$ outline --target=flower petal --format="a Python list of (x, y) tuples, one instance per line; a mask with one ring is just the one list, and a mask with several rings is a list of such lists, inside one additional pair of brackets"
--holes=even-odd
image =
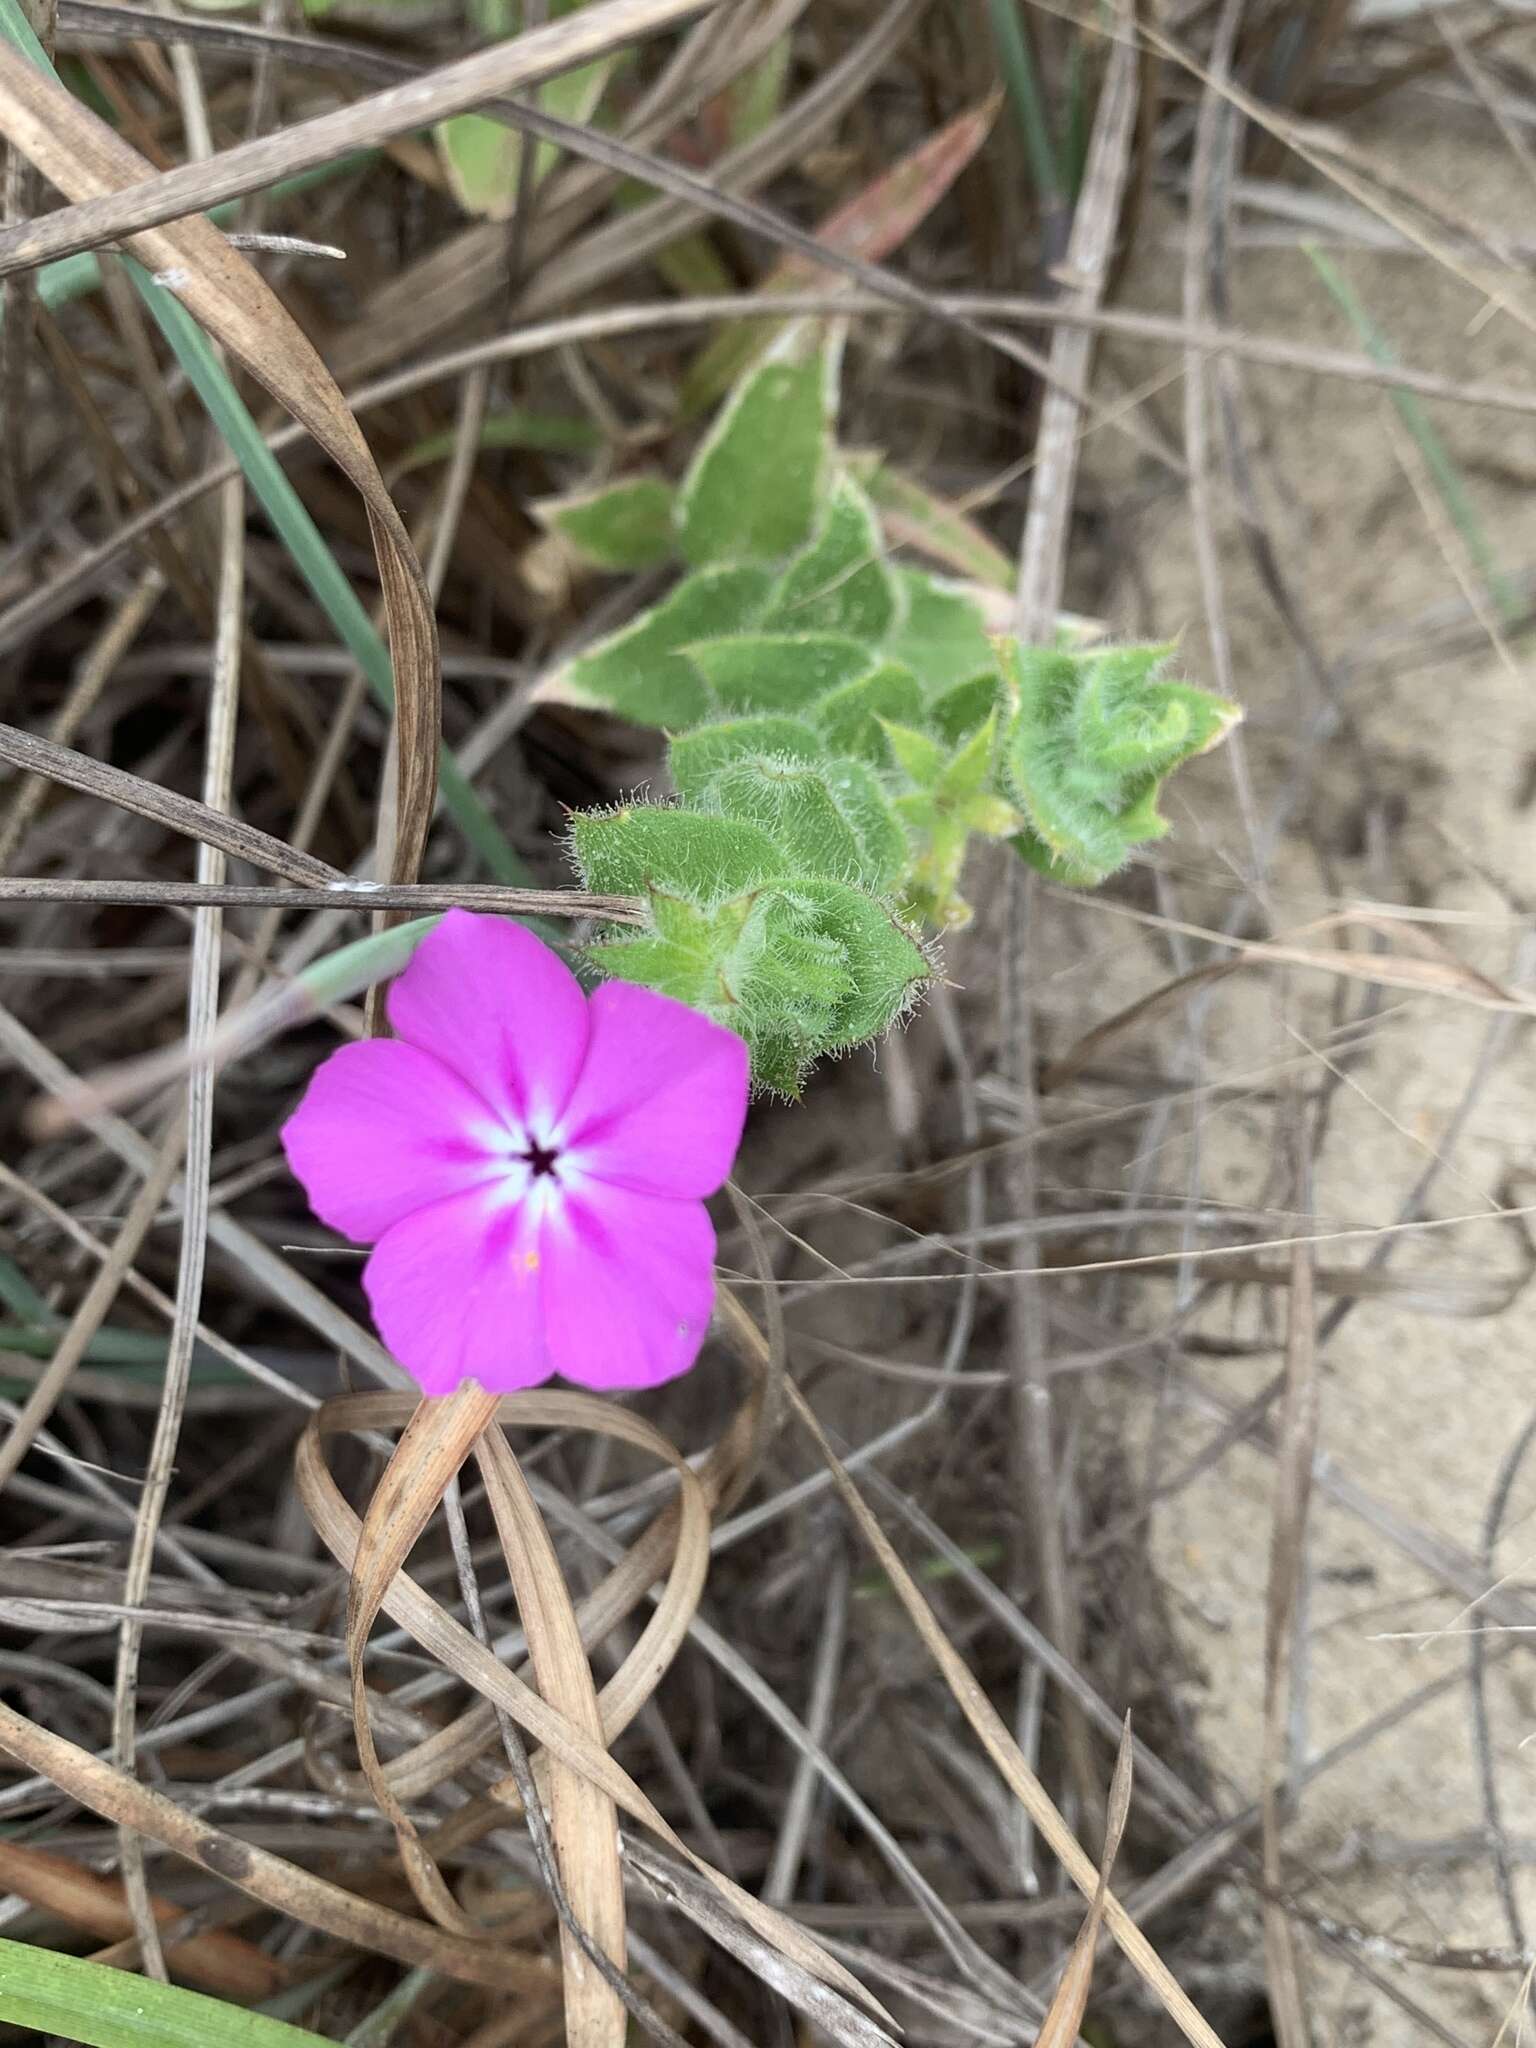
[(715, 1233), (703, 1203), (654, 1197), (594, 1181), (567, 1191), (559, 1207), (552, 1205), (543, 1236), (542, 1289), (549, 1363), (562, 1377), (599, 1390), (655, 1386), (687, 1370), (694, 1362), (708, 1328), (713, 1305)]
[(280, 1135), (292, 1170), (303, 1186), (315, 1213), (327, 1225), (357, 1242), (372, 1242), (410, 1212), (506, 1172), (508, 1163), (486, 1148), (486, 1135), (496, 1127), (484, 1101), (441, 1061), (414, 1046), (395, 1041), (377, 1040), (344, 1046), (321, 1063)]
[(742, 1039), (683, 1004), (635, 985), (614, 981), (598, 986), (589, 1001), (590, 1031), (586, 1058), (559, 1133), (584, 1172), (635, 1191), (663, 1196), (700, 1198), (714, 1192), (728, 1176), (744, 1126), (749, 1083), (749, 1055)]
[(428, 1395), (444, 1395), (472, 1377), (489, 1391), (513, 1391), (541, 1383), (552, 1371), (544, 1336), (540, 1271), (544, 1205), (537, 1198), (509, 1202), (502, 1193), (482, 1190), (441, 1200), (402, 1219), (382, 1237), (363, 1271), (363, 1282), (380, 1334), (388, 1348)]
[(507, 919), (453, 910), (425, 937), (388, 996), (388, 1016), (399, 1037), (436, 1055), (476, 1089), (502, 1118), (541, 1137), (564, 1111), (587, 1047), (586, 1003), (577, 981), (557, 955), (523, 927)]

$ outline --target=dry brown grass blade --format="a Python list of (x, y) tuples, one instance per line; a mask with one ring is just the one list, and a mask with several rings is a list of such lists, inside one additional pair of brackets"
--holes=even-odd
[(0, 1749), (89, 1810), (165, 1845), (198, 1867), (285, 1915), (349, 1943), (412, 1965), (432, 1968), (460, 1981), (484, 1985), (520, 1996), (546, 1998), (556, 1979), (550, 1964), (490, 1943), (468, 1941), (364, 1899), (222, 1829), (0, 1702)]
[[(363, 436), (319, 354), (262, 278), (207, 220), (190, 218), (132, 235), (127, 246), (154, 273), (176, 277), (176, 296), (203, 327), (307, 429), (358, 489), (364, 501), (378, 567), (395, 687), (393, 841), (380, 878), (410, 882), (418, 869), (433, 811), (440, 739), (441, 677), (433, 609), (419, 562)], [(7, 44), (0, 45), (0, 133), (71, 200), (110, 197), (150, 175), (152, 167), (99, 118)]]
[[(481, 1435), (476, 1450), (526, 1638), (534, 1677), (543, 1696), (595, 1741), (605, 1741), (604, 1722), (568, 1589), (549, 1534), (504, 1434), (493, 1425)], [(547, 1792), (556, 1862), (573, 1914), (597, 1947), (622, 1973), (626, 1964), (624, 1892), (616, 1812), (612, 1800), (579, 1773), (552, 1759), (548, 1769)], [(622, 1999), (592, 1966), (572, 1930), (561, 1922), (561, 1939), (569, 2048), (622, 2048), (629, 2020)]]
[[(831, 1985), (885, 2022), (884, 2010), (858, 1980), (800, 1928), (753, 1897), (688, 1848), (649, 1797), (608, 1753), (520, 1680), (404, 1571), (399, 1571), (384, 1593), (381, 1607), (425, 1649), (534, 1738), (608, 1794), (619, 1809), (647, 1827), (703, 1875), (755, 1932), (811, 1975)], [(323, 1458), (323, 1441), (338, 1428), (404, 1423), (412, 1407), (398, 1397), (375, 1396), (328, 1404), (307, 1426), (295, 1453), (295, 1481), (312, 1522), (337, 1561), (350, 1572), (358, 1554), (363, 1525), (336, 1485)], [(501, 1418), (518, 1426), (570, 1427), (573, 1396), (526, 1394), (503, 1398)], [(338, 1409), (349, 1416), (345, 1426), (335, 1420)]]
[[(399, 909), (422, 915), (458, 907), (519, 918), (590, 917), (606, 923), (641, 924), (648, 914), (641, 899), (598, 895), (572, 889), (547, 890), (458, 882), (365, 885), (339, 875), (326, 884), (340, 895), (354, 897), (369, 909)], [(241, 884), (0, 876), (0, 903), (21, 901), (85, 906), (110, 905), (196, 907), (212, 905), (256, 909), (319, 908), (310, 888)]]
[(894, 2048), (889, 2035), (815, 1980), (797, 1980), (776, 1947), (760, 1939), (725, 1909), (717, 1893), (694, 1873), (640, 1841), (631, 1838), (625, 1842), (625, 1863), (659, 1901), (689, 1920), (740, 1961), (753, 1978), (771, 1988), (805, 2012), (813, 2024), (811, 2040), (821, 2031), (845, 2048)]
[(349, 1583), (346, 1636), (357, 1748), (371, 1792), (393, 1827), (405, 1872), (419, 1901), (442, 1927), (471, 1939), (485, 1931), (459, 1906), (389, 1782), (375, 1745), (368, 1708), (365, 1668), (368, 1635), (389, 1589), (479, 1435), (495, 1411), (496, 1399), (470, 1382), (450, 1398), (418, 1403), (375, 1489), (358, 1530)]
[(153, 1167), (136, 1194), (108, 1252), (58, 1340), (53, 1352), (0, 1445), (0, 1489), (4, 1488), (28, 1454), (76, 1372), (138, 1258), (180, 1165), (185, 1141), (185, 1124), (178, 1119), (164, 1135)]
[[(1469, 382), (1389, 365), (1346, 352), (1288, 346), (1284, 341), (1223, 327), (1193, 331), (1180, 321), (1122, 312), (1077, 312), (1070, 304), (1025, 298), (963, 295), (934, 300), (935, 305), (968, 317), (1025, 321), (1031, 324), (1086, 323), (1105, 331), (1178, 347), (1197, 346), (1212, 353), (1349, 381), (1406, 390), (1470, 407), (1489, 407), (1527, 415), (1536, 412), (1536, 395), (1503, 385)], [(609, 307), (529, 326), (449, 351), (355, 389), (351, 399), (359, 413), (490, 361), (520, 360), (571, 342), (702, 325), (721, 318), (768, 317), (768, 309), (751, 294), (733, 293), (716, 297)], [(40, 587), (0, 611), (0, 653), (11, 649), (64, 612), (131, 546), (237, 472), (232, 461), (210, 467), (118, 525)], [(773, 317), (841, 311), (879, 313), (890, 303), (885, 295), (852, 291), (786, 295), (773, 303)], [(273, 452), (285, 452), (300, 438), (300, 429), (280, 426), (264, 437)]]
[(1133, 1774), (1133, 1748), (1128, 1715), (1123, 1726), (1107, 1807), (1104, 1844), (1097, 1883), (1086, 1919), (1075, 1941), (1066, 1966), (1036, 2038), (1036, 2048), (1074, 2048), (1086, 2009), (1110, 1876), (1128, 1816)]
[[(809, 1404), (792, 1379), (785, 1379), (785, 1394), (789, 1405), (815, 1443), (832, 1476), (833, 1483), (937, 1665), (965, 1717), (1038, 1832), (1091, 1903), (1099, 1886), (1098, 1866), (1079, 1844), (984, 1691), (948, 1640), (919, 1589), (844, 1468)], [(1103, 1901), (1104, 1920), (1120, 1948), (1193, 2048), (1223, 2048), (1218, 2038), (1116, 1896), (1106, 1889)], [(760, 1355), (766, 1357), (766, 1343), (744, 1308), (727, 1296), (726, 1312), (744, 1342), (755, 1342)]]
[[(111, 616), (80, 663), (68, 696), (49, 721), (49, 739), (67, 746), (85, 717), (92, 711), (121, 659), (149, 621), (167, 588), (162, 572), (154, 567), (145, 570)], [(16, 852), (48, 793), (48, 779), (35, 775), (26, 777), (13, 793), (0, 824), (0, 872), (10, 868)]]
[[(639, 1712), (674, 1657), (695, 1613), (708, 1567), (712, 1508), (737, 1487), (753, 1451), (762, 1385), (757, 1381), (727, 1430), (695, 1471), (658, 1430), (629, 1412), (580, 1394), (541, 1396), (563, 1419), (557, 1426), (603, 1433), (670, 1464), (678, 1476), (679, 1492), (575, 1611), (583, 1645), (589, 1651), (630, 1614), (650, 1586), (665, 1575), (665, 1587), (633, 1648), (599, 1694), (605, 1743), (611, 1744)], [(385, 1767), (398, 1797), (419, 1796), (471, 1764), (496, 1738), (495, 1710), (482, 1702)], [(328, 1404), (317, 1425), (324, 1431), (389, 1425), (400, 1420), (399, 1397), (356, 1395)], [(487, 1813), (462, 1809), (433, 1836), (434, 1845), (480, 1831)], [(512, 1793), (505, 1783), (491, 1818), (499, 1823)]]
[[(115, 239), (145, 236), (160, 224), (184, 218), (367, 146), (375, 145), (591, 61), (649, 33), (670, 27), (707, 6), (708, 0), (600, 0), (597, 4), (459, 60), (414, 80), (159, 176), (151, 165), (125, 149), (132, 170), (101, 185), (60, 177), (17, 136), (18, 147), (69, 197), (83, 203), (0, 235), (0, 275)], [(206, 232), (227, 249), (216, 229)]]
[(0, 725), (0, 761), (135, 813), (199, 843), (217, 847), (232, 857), (301, 885), (321, 888), (347, 880), (339, 871), (276, 838), (193, 799), (44, 738), (8, 725)]
[[(1266, 1600), (1261, 1821), (1264, 1889), (1261, 1908), (1269, 2001), (1278, 2048), (1308, 2048), (1311, 2041), (1296, 1936), (1286, 1907), (1281, 1842), (1287, 1781), (1288, 1681), (1293, 1668), (1292, 1635), (1305, 1558), (1305, 1544), (1320, 1413), (1313, 1247), (1302, 1242), (1292, 1251), (1285, 1375), (1276, 1462), (1274, 1506)], [(1310, 1188), (1309, 1123), (1298, 1107), (1296, 1136), (1298, 1205), (1306, 1203)]]
[(1421, 948), (1419, 957), (1246, 940), (1180, 923), (1171, 927), (1187, 935), (1242, 949), (1239, 957), (1211, 962), (1172, 978), (1089, 1030), (1066, 1052), (1043, 1069), (1038, 1083), (1043, 1093), (1058, 1089), (1076, 1076), (1117, 1036), (1169, 1003), (1199, 987), (1253, 967), (1282, 964), (1314, 969), (1371, 985), (1451, 998), (1482, 1007), (1536, 1017), (1536, 999), (1467, 965), (1431, 935), (1395, 920), (1378, 919), (1358, 910), (1333, 914), (1304, 927), (1300, 936), (1318, 935), (1356, 924), (1388, 939), (1409, 940)]
[[(70, 1859), (15, 1842), (0, 1842), (0, 1888), (104, 1941), (116, 1941), (132, 1934), (132, 1919), (119, 1884), (95, 1874)], [(175, 1975), (212, 1993), (251, 2003), (270, 1998), (291, 1980), (287, 1967), (242, 1937), (223, 1929), (212, 1929), (167, 1944), (167, 1957)], [(166, 1899), (150, 1900), (158, 1925), (169, 1928), (183, 1918), (182, 1910)]]
[[(57, 1135), (72, 1123), (138, 1102), (189, 1072), (200, 1057), (220, 1071), (283, 1033), (326, 1013), (327, 1005), (302, 982), (275, 978), (248, 1002), (233, 1005), (212, 1029), (199, 1054), (187, 1040), (96, 1069), (66, 1090), (43, 1098), (28, 1109), (29, 1128), (40, 1137)], [(574, 891), (511, 890), (498, 887), (401, 885), (368, 890), (362, 899), (370, 908), (432, 911), (457, 906), (516, 916), (594, 916), (620, 923), (636, 923), (643, 914), (638, 899), (597, 897)], [(306, 908), (314, 905), (313, 893), (260, 888), (242, 891), (221, 885), (173, 884), (160, 889), (150, 883), (148, 901), (195, 907), (234, 900), (269, 909), (289, 896)], [(11, 893), (0, 878), (0, 900), (33, 900), (31, 885), (19, 882)], [(41, 883), (36, 901), (69, 901)], [(107, 884), (107, 893), (85, 900), (110, 901), (124, 893)], [(356, 895), (351, 886), (340, 879), (332, 886), (340, 895)]]

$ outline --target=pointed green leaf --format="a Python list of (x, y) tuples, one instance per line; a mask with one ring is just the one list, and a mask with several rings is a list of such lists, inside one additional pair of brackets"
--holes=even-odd
[[(466, 212), (499, 222), (510, 219), (515, 209), (521, 177), (523, 140), (517, 130), (487, 116), (471, 113), (451, 117), (437, 124), (433, 134), (454, 195)], [(540, 85), (535, 96), (539, 109), (566, 122), (590, 123), (620, 57), (610, 54), (564, 72)], [(533, 176), (535, 183), (547, 175), (562, 154), (559, 146), (543, 141), (535, 145)], [(496, 20), (509, 10), (486, 8), (481, 32), (500, 38), (514, 32), (514, 19)], [(576, 11), (582, 0), (557, 0), (550, 12), (556, 18)]]
[(770, 603), (765, 623), (787, 630), (845, 633), (875, 645), (897, 628), (904, 604), (904, 590), (885, 562), (884, 541), (871, 503), (846, 471), (836, 478), (828, 503), (812, 539), (788, 567)]
[(679, 539), (685, 559), (697, 566), (726, 562), (766, 563), (780, 559), (811, 539), (827, 489), (835, 397), (835, 362), (829, 349), (800, 362), (786, 352), (765, 361), (737, 386), (712, 425), (684, 481), (679, 498)]
[(970, 734), (983, 724), (997, 706), (1000, 692), (1000, 679), (994, 665), (984, 672), (947, 690), (929, 706), (929, 724), (949, 746), (957, 746)]
[(949, 763), (948, 752), (928, 735), (890, 720), (881, 720), (881, 726), (899, 772), (919, 790), (937, 790)]
[(438, 123), (433, 131), (442, 163), (455, 198), (465, 213), (500, 222), (509, 219), (515, 205), (522, 145), (518, 131), (490, 117), (472, 112), (450, 117)]
[(545, 686), (543, 695), (552, 700), (607, 708), (633, 721), (679, 731), (712, 712), (712, 697), (697, 668), (678, 649), (753, 625), (759, 615), (770, 584), (769, 572), (758, 567), (740, 566), (709, 569), (686, 578), (663, 602), (576, 658)]
[(970, 909), (958, 891), (972, 833), (1005, 837), (1022, 823), (1019, 813), (996, 794), (997, 719), (994, 712), (952, 756), (921, 752), (909, 734), (901, 739), (906, 764), (919, 771), (910, 777), (915, 786), (894, 799), (894, 808), (907, 829), (912, 855), (906, 878), (905, 908), (919, 921), (953, 929), (969, 921)]
[(746, 712), (796, 711), (865, 672), (871, 665), (871, 653), (860, 641), (839, 634), (756, 633), (739, 635), (688, 647), (687, 655), (704, 676), (723, 709)]
[(701, 1011), (732, 1028), (739, 1028), (737, 999), (724, 967), (752, 908), (747, 898), (707, 911), (656, 889), (649, 898), (656, 929), (650, 933), (623, 932), (588, 949), (590, 956), (608, 975), (644, 985)]
[[(591, 125), (611, 78), (624, 59), (623, 52), (602, 57), (559, 74), (539, 87), (537, 97), (541, 110), (561, 120), (579, 125)], [(535, 183), (546, 177), (564, 153), (558, 144), (541, 141), (536, 145), (534, 163)], [(576, 11), (576, 6), (557, 7), (551, 11), (556, 15)]]
[(993, 766), (997, 734), (996, 715), (992, 714), (949, 760), (937, 784), (937, 793), (951, 805), (958, 805), (987, 788), (993, 779)]
[(532, 508), (543, 523), (562, 536), (584, 558), (598, 568), (614, 572), (638, 571), (663, 564), (671, 558), (674, 548), (672, 487), (658, 476), (638, 476), (560, 498), (541, 501)]

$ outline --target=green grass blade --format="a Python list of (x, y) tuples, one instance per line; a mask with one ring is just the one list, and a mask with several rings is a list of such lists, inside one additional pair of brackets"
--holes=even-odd
[(43, 47), (16, 0), (0, 0), (0, 28), (24, 55), (41, 70), (54, 78), (58, 76)]
[(60, 1319), (14, 1261), (0, 1252), (0, 1304), (9, 1309), (25, 1323), (36, 1328), (56, 1327)]
[[(480, 449), (523, 449), (559, 453), (591, 453), (603, 446), (603, 432), (591, 421), (578, 416), (553, 414), (513, 406), (487, 415), (476, 438)], [(412, 445), (393, 468), (395, 478), (419, 467), (449, 459), (458, 443), (458, 428), (450, 428), (427, 436)]]
[(346, 2035), (346, 2048), (389, 2048), (424, 1997), (442, 1981), (439, 1972), (423, 1967), (411, 1970), (379, 2005)]
[[(1455, 463), (1415, 393), (1392, 388), (1387, 393), (1417, 449), (1448, 516), (1499, 614), (1507, 621), (1518, 616), (1522, 608), (1517, 594), (1498, 566), (1497, 557)], [(1304, 250), (1325, 287), (1348, 318), (1363, 348), (1378, 362), (1387, 367), (1397, 367), (1397, 356), (1338, 266), (1318, 247), (1307, 243)]]
[[(140, 295), (235, 458), (306, 583), (365, 676), (378, 702), (392, 711), (394, 703), (393, 675), (387, 647), (287, 476), (266, 443), (204, 333), (172, 293), (157, 286), (140, 265), (127, 265)], [(439, 778), (444, 806), (494, 879), (510, 883), (527, 882), (527, 872), (473, 787), (444, 748)], [(58, 77), (15, 0), (0, 0), (0, 30), (45, 73)]]
[(1029, 159), (1042, 212), (1049, 213), (1061, 207), (1063, 201), (1056, 146), (1030, 51), (1019, 19), (1018, 0), (989, 0), (989, 20), (1000, 72)]
[[(377, 701), (388, 710), (394, 707), (393, 675), (387, 646), (223, 368), (203, 331), (172, 293), (157, 286), (139, 265), (128, 265), (149, 309), (205, 407), (225, 439), (304, 580), (363, 673)], [(530, 877), (473, 787), (445, 748), (441, 754), (440, 777), (444, 806), (495, 880), (525, 884)]]
[(323, 2037), (204, 1995), (81, 1959), (9, 1940), (0, 1940), (0, 2022), (97, 2048), (323, 2048)]

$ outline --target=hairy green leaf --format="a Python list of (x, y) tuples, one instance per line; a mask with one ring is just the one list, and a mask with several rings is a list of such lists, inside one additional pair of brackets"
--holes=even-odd
[(581, 813), (572, 820), (572, 849), (586, 887), (599, 894), (644, 895), (654, 887), (704, 905), (713, 905), (734, 894), (756, 887), (782, 871), (782, 857), (770, 838), (737, 820), (665, 806), (640, 804), (608, 812)]
[(1123, 865), (1136, 845), (1164, 834), (1168, 826), (1156, 808), (1160, 785), (1174, 767), (1220, 742), (1241, 713), (1236, 705), (1161, 674), (1171, 653), (1166, 647), (1134, 647), (1082, 652), (999, 643), (1004, 679), (1017, 701), (1005, 754), (1007, 781), (1028, 822), (1016, 843), (1023, 856), (1054, 878), (1082, 887), (1101, 881)]
[(678, 795), (691, 804), (705, 804), (720, 774), (739, 765), (796, 760), (815, 763), (824, 751), (814, 728), (787, 717), (766, 716), (730, 719), (702, 726), (672, 742), (667, 760)]
[(908, 859), (907, 837), (878, 777), (858, 758), (832, 756), (823, 758), (822, 771), (835, 802), (854, 830), (861, 850), (860, 876), (865, 886), (877, 894), (888, 894), (897, 884)]
[(846, 1049), (882, 1032), (906, 1012), (933, 971), (914, 935), (883, 907), (861, 891), (830, 881), (797, 883), (788, 893), (791, 901), (814, 918), (815, 929), (841, 946), (850, 986), (826, 1042), (826, 1050)]
[(705, 909), (652, 890), (649, 898), (654, 929), (649, 933), (618, 932), (590, 949), (601, 970), (684, 1001), (739, 1033), (750, 1046), (758, 1084), (793, 1096), (819, 1053), (857, 1042), (900, 1012), (929, 970), (921, 950), (863, 893), (834, 882), (798, 881), (771, 884)]
[(725, 710), (745, 712), (793, 712), (801, 709), (869, 670), (873, 658), (867, 645), (847, 635), (811, 633), (743, 633), (689, 647), (686, 651)]
[[(550, 693), (667, 726), (675, 805), (639, 805), (574, 821), (572, 847), (588, 887), (643, 899), (649, 923), (602, 933), (590, 954), (599, 967), (691, 1004), (743, 1034), (758, 1084), (793, 1095), (817, 1059), (883, 1032), (910, 1007), (933, 970), (913, 927), (954, 928), (971, 915), (959, 888), (974, 839), (1012, 837), (1022, 853), (1066, 880), (1096, 880), (1161, 829), (1156, 788), (1171, 768), (1225, 731), (1233, 709), (1162, 674), (1166, 649), (1086, 649), (1068, 632), (1055, 648), (1025, 651), (987, 636), (988, 590), (890, 564), (877, 510), (854, 464), (832, 449), (834, 352), (806, 356), (803, 326), (789, 331), (733, 391), (670, 508), (691, 573), (659, 605), (570, 665)], [(634, 505), (641, 539), (632, 541), (614, 491), (575, 503), (561, 530), (617, 566), (659, 558), (665, 485)], [(896, 511), (1000, 582), (1003, 564), (959, 514), (906, 482), (890, 495)]]
[(839, 805), (827, 779), (816, 766), (792, 759), (764, 759), (727, 766), (711, 783), (707, 800), (725, 816), (748, 822), (768, 835), (780, 852), (783, 872), (793, 876), (812, 876), (870, 883), (857, 833)]

